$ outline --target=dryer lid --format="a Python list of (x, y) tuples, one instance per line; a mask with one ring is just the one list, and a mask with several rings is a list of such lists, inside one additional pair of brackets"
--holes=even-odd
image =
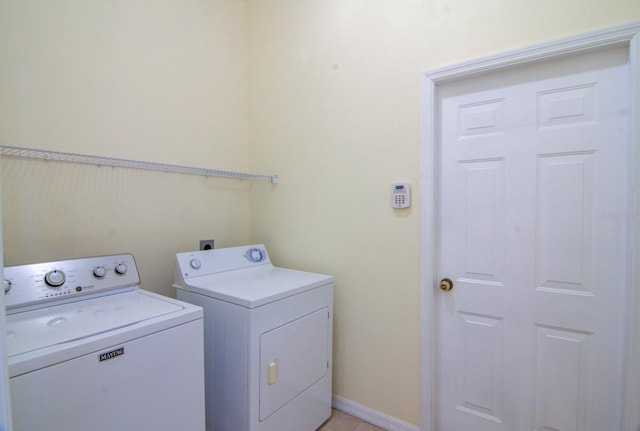
[(122, 293), (13, 314), (7, 316), (7, 348), (9, 357), (106, 333), (147, 320), (182, 310), (181, 306), (174, 302), (147, 295), (139, 290)]
[(184, 284), (173, 286), (189, 290), (207, 296), (249, 308), (253, 308), (309, 290), (331, 283), (333, 278), (328, 275), (307, 272), (276, 267), (268, 264), (249, 268), (195, 277), (183, 281)]

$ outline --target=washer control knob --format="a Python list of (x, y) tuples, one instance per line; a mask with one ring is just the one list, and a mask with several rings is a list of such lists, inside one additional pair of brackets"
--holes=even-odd
[(53, 287), (58, 287), (64, 284), (66, 280), (66, 276), (64, 272), (59, 270), (53, 270), (46, 273), (45, 278), (45, 282), (48, 286)]
[(126, 274), (126, 273), (128, 269), (126, 264), (124, 263), (119, 263), (114, 268), (116, 273), (122, 275)]
[(101, 266), (97, 266), (99, 267), (94, 268), (93, 273), (94, 276), (98, 278), (102, 278), (106, 276), (106, 271), (105, 267)]
[(199, 269), (201, 266), (201, 261), (197, 258), (192, 258), (190, 262), (190, 266), (194, 269)]
[(7, 293), (9, 292), (12, 286), (12, 284), (9, 280), (5, 279), (4, 279), (3, 283), (4, 287), (4, 292)]

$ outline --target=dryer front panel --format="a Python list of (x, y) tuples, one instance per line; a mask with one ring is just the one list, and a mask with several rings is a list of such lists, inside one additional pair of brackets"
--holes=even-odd
[(264, 420), (326, 376), (329, 371), (329, 359), (330, 315), (328, 307), (323, 308), (264, 333), (260, 337), (260, 422)]

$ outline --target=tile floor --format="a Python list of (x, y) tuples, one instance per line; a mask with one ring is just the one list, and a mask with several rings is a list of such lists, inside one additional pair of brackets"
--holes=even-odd
[(318, 431), (384, 431), (383, 429), (363, 421), (357, 418), (335, 409), (333, 409), (331, 417), (320, 427)]

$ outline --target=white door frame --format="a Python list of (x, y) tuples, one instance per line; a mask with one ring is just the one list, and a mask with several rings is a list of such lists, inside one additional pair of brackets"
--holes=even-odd
[(630, 133), (632, 156), (629, 161), (629, 179), (631, 183), (629, 201), (630, 213), (619, 214), (629, 222), (630, 241), (629, 248), (631, 266), (629, 275), (631, 290), (628, 303), (625, 345), (626, 393), (623, 431), (636, 431), (640, 425), (640, 371), (637, 366), (640, 362), (640, 21), (615, 26), (470, 61), (426, 72), (422, 76), (421, 103), (421, 188), (420, 192), (421, 246), (420, 258), (421, 266), (421, 307), (420, 311), (421, 339), (421, 430), (426, 431), (445, 431), (433, 429), (436, 397), (435, 388), (436, 317), (435, 300), (436, 288), (439, 283), (437, 270), (437, 210), (439, 173), (437, 129), (439, 122), (435, 108), (438, 87), (449, 82), (496, 70), (580, 52), (587, 52), (605, 47), (622, 46), (628, 48), (630, 76)]

